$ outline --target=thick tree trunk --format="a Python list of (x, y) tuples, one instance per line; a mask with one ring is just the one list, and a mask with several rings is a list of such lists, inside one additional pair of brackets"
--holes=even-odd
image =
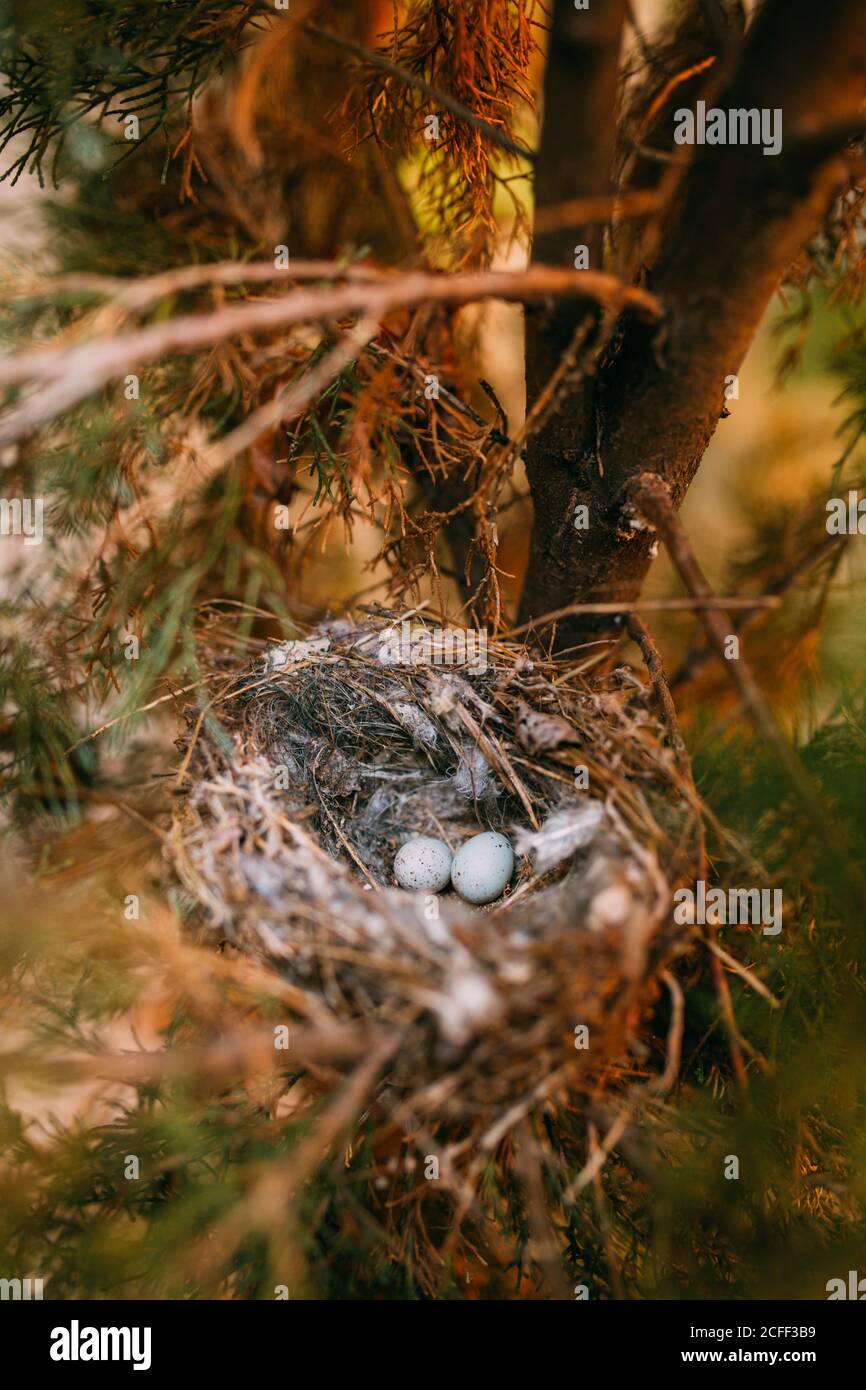
[[(866, 6), (846, 0), (769, 0), (755, 22), (733, 76), (711, 102), (724, 109), (782, 109), (784, 149), (776, 156), (764, 156), (760, 145), (706, 146), (692, 150), (693, 159), (664, 216), (647, 284), (668, 309), (666, 342), (641, 325), (626, 324), (588, 393), (568, 403), (559, 418), (534, 440), (527, 459), (536, 517), (523, 609), (524, 619), (577, 602), (634, 600), (650, 565), (651, 534), (630, 530), (624, 500), (629, 481), (640, 472), (655, 472), (666, 480), (679, 506), (723, 412), (725, 377), (736, 374), (779, 282), (804, 245), (818, 230), (834, 195), (844, 187), (848, 172), (843, 150), (861, 115), (866, 86)], [(552, 78), (546, 85), (545, 128), (554, 127), (542, 140), (539, 190), (550, 187), (545, 161), (560, 159), (556, 147), (571, 124), (567, 100)], [(527, 335), (527, 379), (538, 381), (537, 358), (560, 343), (554, 331), (530, 324)], [(609, 621), (575, 618), (559, 630), (565, 644), (610, 629)], [(576, 506), (589, 508), (589, 528), (576, 531), (573, 521)], [(587, 186), (575, 183), (558, 196), (577, 197)], [(561, 92), (562, 105), (555, 107), (549, 98), (553, 90)], [(598, 156), (588, 165), (598, 177)]]
[[(535, 200), (538, 211), (572, 199), (610, 194), (616, 136), (616, 105), (621, 49), (626, 10), (625, 0), (598, 0), (586, 11), (577, 11), (572, 0), (555, 0), (545, 70), (541, 134), (536, 167)], [(576, 478), (583, 458), (591, 452), (592, 398), (587, 385), (579, 383), (547, 423), (529, 442), (525, 462), (535, 506), (535, 522), (525, 600), (530, 605), (524, 619), (557, 606), (546, 599), (573, 589), (570, 544)], [(583, 306), (561, 303), (527, 308), (525, 356), (528, 406), (533, 402), (555, 370), (582, 320), (592, 313)], [(587, 228), (566, 227), (533, 237), (532, 261), (565, 267), (575, 264), (575, 247), (587, 246), (591, 268), (601, 269), (603, 242), (601, 223)]]

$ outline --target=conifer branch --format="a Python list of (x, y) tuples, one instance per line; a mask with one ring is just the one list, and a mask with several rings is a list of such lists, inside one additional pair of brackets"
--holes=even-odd
[(209, 313), (179, 317), (132, 332), (70, 347), (52, 347), (0, 359), (0, 386), (49, 383), (0, 419), (0, 446), (26, 437), (111, 381), (140, 366), (175, 353), (188, 353), (243, 334), (265, 333), (303, 322), (337, 321), (357, 313), (382, 321), (394, 310), (424, 303), (465, 304), (489, 297), (514, 301), (566, 297), (630, 309), (658, 324), (663, 312), (655, 297), (642, 289), (625, 286), (616, 277), (600, 272), (581, 272), (538, 266), (519, 272), (469, 272), (452, 276), (414, 272), (378, 281), (291, 293), (274, 300), (229, 306)]

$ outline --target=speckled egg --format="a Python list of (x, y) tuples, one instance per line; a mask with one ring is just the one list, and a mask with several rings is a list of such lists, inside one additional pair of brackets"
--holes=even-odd
[(477, 905), (492, 902), (501, 895), (514, 871), (514, 855), (508, 839), (498, 832), (484, 832), (474, 836), (463, 844), (454, 856), (451, 868), (451, 881), (456, 891), (464, 900)]
[(399, 886), (410, 891), (440, 892), (449, 885), (452, 863), (452, 852), (444, 842), (433, 837), (421, 836), (410, 840), (399, 849), (394, 862), (394, 873)]

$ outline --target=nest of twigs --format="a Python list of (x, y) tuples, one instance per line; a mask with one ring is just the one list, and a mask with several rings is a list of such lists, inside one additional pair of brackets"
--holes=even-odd
[[(671, 890), (693, 847), (692, 814), (650, 686), (626, 667), (601, 677), (511, 640), (491, 640), (483, 662), (443, 663), (434, 630), (401, 659), (392, 638), (408, 632), (399, 615), (381, 612), (325, 623), (302, 640), (269, 648), (262, 660), (240, 672), (215, 666), (211, 700), (187, 708), (181, 787), (169, 842), (173, 861), (207, 932), (265, 960), (287, 981), (287, 1006), (301, 1024), (291, 1066), (327, 1088), (354, 1063), (369, 1069), (348, 1128), (362, 1114), (385, 1134), (400, 1130), (422, 1155), (440, 1154), (452, 1176), (491, 1155), (512, 1127), (537, 1106), (552, 1113), (567, 1097), (569, 1106), (626, 1046), (661, 967), (679, 946), (671, 920)], [(436, 897), (399, 890), (392, 875), (395, 852), (413, 834), (435, 835), (455, 847), (483, 828), (504, 831), (515, 848), (519, 867), (504, 898), (474, 909), (449, 892)]]

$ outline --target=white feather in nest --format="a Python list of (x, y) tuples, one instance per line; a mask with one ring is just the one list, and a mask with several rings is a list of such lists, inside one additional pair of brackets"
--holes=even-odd
[(535, 870), (539, 875), (545, 873), (573, 855), (578, 850), (587, 847), (603, 829), (609, 828), (604, 806), (596, 801), (587, 801), (583, 806), (553, 813), (537, 832), (524, 827), (515, 830), (517, 853), (530, 856)]

